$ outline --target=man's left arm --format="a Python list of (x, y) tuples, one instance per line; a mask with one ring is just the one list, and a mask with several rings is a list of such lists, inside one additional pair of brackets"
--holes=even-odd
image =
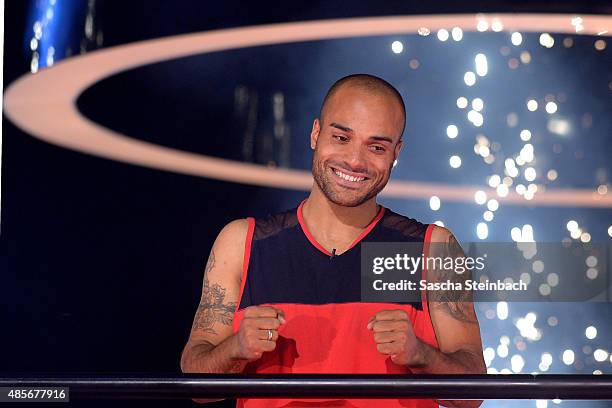
[[(431, 319), (435, 331), (439, 349), (433, 347), (417, 338), (407, 315), (402, 310), (388, 310), (380, 312), (369, 321), (368, 328), (373, 331), (379, 352), (389, 355), (394, 363), (407, 366), (413, 373), (444, 374), (486, 374), (486, 368), (483, 356), (479, 324), (474, 310), (472, 290), (446, 290), (428, 291), (428, 302)], [(465, 256), (459, 244), (451, 232), (445, 228), (436, 226), (432, 232), (429, 258), (461, 258)], [(435, 269), (427, 270), (427, 282), (440, 282), (449, 281), (459, 283), (465, 288), (464, 282), (472, 278), (469, 269), (459, 275), (453, 270)], [(483, 401), (473, 400), (438, 401), (438, 403), (449, 408), (471, 408), (480, 406)]]
[[(444, 282), (448, 281), (459, 284), (463, 289), (459, 290), (431, 290), (427, 292), (430, 314), (436, 335), (440, 352), (424, 344), (421, 355), (421, 360), (411, 367), (412, 371), (437, 374), (450, 374), (454, 373), (473, 374), (483, 374), (487, 372), (483, 357), (482, 344), (479, 325), (474, 309), (472, 291), (465, 288), (465, 282), (472, 279), (471, 271), (467, 268), (461, 274), (452, 269), (447, 270), (434, 268), (427, 273), (427, 282)], [(445, 228), (435, 226), (432, 235), (429, 256), (435, 258), (447, 259), (449, 257), (453, 259), (465, 258), (465, 254), (453, 234)]]

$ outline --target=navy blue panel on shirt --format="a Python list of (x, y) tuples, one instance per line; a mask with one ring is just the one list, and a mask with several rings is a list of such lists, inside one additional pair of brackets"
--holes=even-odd
[[(246, 280), (240, 304), (240, 309), (253, 305), (272, 303), (327, 304), (334, 303), (359, 302), (361, 297), (360, 254), (361, 247), (359, 243), (344, 253), (331, 257), (317, 248), (309, 241), (298, 220), (297, 212), (298, 208), (294, 208), (285, 212), (255, 220), (255, 225)], [(360, 242), (423, 242), (427, 225), (385, 209), (383, 216), (374, 227)], [(423, 306), (419, 303), (412, 303), (414, 308), (421, 310)]]

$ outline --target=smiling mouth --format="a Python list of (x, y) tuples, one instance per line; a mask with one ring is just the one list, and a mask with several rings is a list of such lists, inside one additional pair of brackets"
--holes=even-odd
[(364, 176), (353, 176), (346, 173), (336, 168), (332, 167), (331, 168), (331, 169), (336, 175), (337, 176), (342, 179), (349, 182), (358, 183), (359, 183), (369, 179), (368, 178)]

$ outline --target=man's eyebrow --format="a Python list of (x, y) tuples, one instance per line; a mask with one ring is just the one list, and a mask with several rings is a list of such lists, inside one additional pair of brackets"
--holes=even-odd
[(391, 144), (393, 143), (393, 139), (391, 137), (385, 136), (372, 136), (368, 139), (377, 141), (386, 142)]
[(353, 129), (350, 128), (339, 124), (337, 123), (331, 123), (330, 126), (334, 127), (348, 133), (353, 133)]

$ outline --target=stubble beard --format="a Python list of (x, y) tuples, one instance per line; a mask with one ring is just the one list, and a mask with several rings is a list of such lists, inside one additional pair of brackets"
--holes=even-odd
[[(313, 158), (312, 171), (313, 177), (319, 188), (321, 190), (328, 200), (337, 205), (348, 207), (357, 207), (379, 194), (386, 185), (388, 181), (388, 178), (383, 182), (373, 186), (363, 194), (348, 199), (342, 196), (348, 195), (337, 190), (343, 188), (341, 187), (334, 188), (334, 181), (329, 179), (331, 176), (326, 169), (330, 169), (326, 162), (322, 162), (316, 158), (316, 151)], [(353, 190), (345, 189), (348, 190), (359, 194), (358, 190)]]

